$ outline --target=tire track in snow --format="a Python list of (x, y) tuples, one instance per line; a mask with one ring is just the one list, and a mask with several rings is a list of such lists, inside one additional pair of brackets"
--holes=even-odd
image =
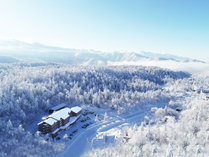
[(73, 138), (73, 140), (69, 141), (70, 143), (64, 151), (64, 152), (61, 153), (56, 156), (58, 157), (79, 157), (86, 151), (90, 149), (90, 145), (88, 141), (88, 139), (92, 138), (94, 135), (95, 137), (98, 132), (103, 132), (119, 126), (125, 123), (130, 122), (134, 120), (136, 120), (141, 123), (144, 119), (144, 116), (148, 113), (144, 110), (139, 111), (141, 112), (137, 112), (133, 114), (131, 114), (125, 117), (115, 117), (115, 119), (107, 122), (103, 122), (98, 124), (93, 125), (88, 128), (84, 130), (78, 135)]

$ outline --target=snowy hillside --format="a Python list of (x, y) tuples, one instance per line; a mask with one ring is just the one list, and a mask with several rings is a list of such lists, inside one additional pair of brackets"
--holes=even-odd
[[(209, 152), (208, 124), (209, 76), (209, 72), (204, 70), (209, 67), (207, 63), (200, 61), (187, 58), (168, 55), (156, 54), (148, 52), (134, 53), (126, 53), (118, 52), (106, 53), (89, 50), (79, 50), (45, 46), (37, 43), (32, 44), (16, 41), (0, 43), (0, 128), (0, 156), (4, 157), (23, 156), (66, 157), (73, 153), (73, 157), (86, 156), (151, 156), (199, 156), (208, 156)], [(37, 130), (37, 125), (44, 117), (48, 116), (48, 110), (52, 107), (62, 103), (66, 103), (68, 107), (79, 106), (83, 108), (83, 113), (79, 120), (67, 129), (62, 131), (54, 138), (47, 135), (42, 135)]]
[[(0, 129), (0, 156), (4, 157), (21, 156), (50, 156), (65, 157), (72, 153), (74, 157), (85, 156), (139, 156), (143, 154), (143, 156), (164, 156), (173, 154), (173, 156), (191, 156), (192, 153), (198, 156), (207, 156), (209, 144), (208, 131), (208, 124), (209, 76), (208, 72), (191, 75), (185, 72), (168, 70), (155, 67), (131, 66), (118, 66), (106, 67), (72, 66), (64, 64), (32, 63), (21, 63), (5, 64), (0, 65), (0, 125), (2, 129)], [(61, 103), (66, 103), (70, 108), (77, 105), (83, 108), (83, 114), (77, 123), (61, 133), (54, 139), (42, 136), (37, 131), (37, 124), (43, 116), (48, 116), (48, 108)]]
[[(27, 62), (38, 62), (63, 63), (72, 65), (97, 66), (108, 66), (131, 65), (154, 66), (162, 67), (162, 68), (166, 67), (172, 70), (183, 70), (192, 73), (203, 71), (209, 68), (209, 64), (199, 60), (182, 57), (166, 54), (160, 54), (148, 52), (104, 52), (92, 50), (81, 50), (65, 48), (55, 47), (42, 45), (37, 43), (31, 44), (18, 41), (3, 41), (5, 42), (0, 42), (0, 63), (9, 62), (18, 62), (19, 60)], [(1, 60), (1, 58), (6, 56), (8, 57), (7, 61)], [(11, 59), (11, 57), (15, 57), (15, 59)]]
[[(127, 115), (137, 110), (143, 113), (144, 109), (149, 110), (153, 107), (164, 106), (170, 102), (170, 100), (174, 100), (180, 96), (163, 89), (164, 85), (170, 82), (174, 82), (181, 79), (190, 77), (190, 74), (182, 72), (175, 72), (159, 68), (136, 66), (130, 67), (121, 66), (104, 68), (86, 67), (78, 66), (74, 67), (67, 65), (41, 63), (37, 64), (15, 63), (17, 64), (6, 64), (0, 66), (0, 114), (1, 124), (0, 134), (2, 135), (0, 139), (1, 156), (34, 156), (38, 154), (38, 156), (51, 156), (59, 152), (63, 151), (65, 144), (65, 139), (57, 142), (52, 140), (46, 141), (36, 133), (37, 129), (37, 123), (41, 121), (41, 117), (47, 115), (48, 109), (52, 106), (65, 102), (71, 107), (76, 105), (80, 106), (84, 109), (92, 109), (95, 113), (99, 114), (99, 117), (103, 115), (102, 109), (109, 111), (108, 116), (112, 111), (112, 117)], [(126, 116), (127, 120), (117, 123), (117, 125), (112, 125), (110, 121), (105, 124), (115, 126), (127, 122), (133, 118)], [(95, 129), (103, 125), (95, 121), (91, 128), (95, 131)], [(81, 141), (75, 137), (75, 143)], [(72, 142), (68, 140), (66, 147)], [(142, 121), (144, 116), (140, 115)], [(118, 120), (122, 118), (116, 118), (116, 122)], [(85, 146), (81, 149), (86, 150)], [(70, 134), (67, 130), (66, 134)], [(69, 129), (69, 132), (74, 130)]]
[(173, 85), (167, 85), (164, 89), (168, 92), (176, 94), (176, 98), (170, 101), (166, 107), (162, 108), (152, 108), (150, 112), (150, 116), (146, 118), (143, 123), (139, 124), (126, 125), (120, 128), (113, 129), (103, 133), (104, 135), (108, 134), (118, 136), (114, 144), (103, 144), (103, 146), (99, 148), (91, 150), (91, 151), (83, 156), (88, 157), (112, 156), (115, 157), (119, 156), (123, 157), (130, 156), (146, 156), (144, 157), (153, 156), (208, 156), (209, 152), (209, 138), (208, 134), (209, 128), (209, 113), (208, 115), (209, 109), (209, 89), (208, 72), (205, 73), (198, 74), (186, 79), (176, 81)]

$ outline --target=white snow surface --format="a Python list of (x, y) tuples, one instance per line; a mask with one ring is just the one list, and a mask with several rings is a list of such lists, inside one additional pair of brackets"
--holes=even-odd
[(71, 111), (73, 111), (75, 113), (77, 113), (81, 111), (83, 109), (81, 107), (77, 106), (73, 107), (72, 106)]
[[(47, 119), (42, 122), (44, 122), (48, 124), (52, 125), (58, 121), (52, 118), (47, 118)], [(41, 122), (40, 121), (40, 123), (41, 123)]]
[[(205, 72), (198, 74), (191, 75), (183, 72), (175, 72), (170, 70), (153, 67), (131, 66), (97, 67), (77, 67), (61, 64), (18, 63), (10, 64), (0, 65), (0, 121), (0, 133), (5, 136), (0, 137), (0, 156), (4, 157), (13, 156), (51, 156), (55, 155), (64, 157), (69, 156), (89, 156), (93, 157), (108, 156), (173, 156), (208, 156), (209, 144), (208, 132), (209, 128), (209, 109), (208, 105), (209, 95), (209, 73)], [(72, 125), (63, 127), (56, 138), (42, 137), (37, 130), (37, 124), (41, 117), (46, 115), (48, 111), (51, 107), (64, 102), (69, 106), (80, 106), (84, 109), (84, 112), (77, 122)], [(77, 120), (71, 119), (71, 124)], [(8, 146), (13, 147), (12, 151)]]
[[(71, 154), (74, 157), (79, 157), (83, 155), (90, 150), (97, 148), (101, 148), (105, 147), (109, 145), (114, 145), (114, 142), (116, 138), (120, 136), (120, 131), (117, 129), (122, 128), (127, 126), (131, 126), (135, 124), (141, 124), (141, 123), (146, 115), (149, 115), (149, 112), (153, 106), (152, 104), (144, 106), (142, 106), (140, 111), (132, 111), (134, 112), (127, 115), (128, 114), (126, 114), (119, 116), (115, 113), (110, 110), (102, 110), (96, 109), (95, 112), (104, 116), (104, 113), (108, 113), (108, 117), (106, 120), (102, 119), (93, 124), (88, 128), (79, 132), (74, 138), (66, 143), (67, 146), (65, 150), (61, 153), (56, 156), (57, 157), (67, 157)], [(160, 107), (164, 107), (165, 103), (158, 106)], [(76, 129), (79, 129), (79, 123), (77, 127)], [(97, 141), (96, 143), (94, 142)]]
[(69, 113), (71, 112), (71, 109), (67, 107), (65, 108), (64, 108), (60, 110), (55, 112), (48, 116), (48, 117), (53, 118), (59, 120), (62, 118), (63, 119), (67, 119), (65, 118), (69, 117)]

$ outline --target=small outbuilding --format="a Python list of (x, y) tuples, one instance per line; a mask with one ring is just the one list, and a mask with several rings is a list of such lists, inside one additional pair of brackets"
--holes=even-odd
[(82, 108), (78, 106), (71, 108), (71, 116), (77, 116), (81, 114), (82, 110)]
[(54, 112), (62, 109), (68, 106), (64, 103), (63, 103), (61, 104), (60, 104), (49, 109), (49, 112), (50, 114)]

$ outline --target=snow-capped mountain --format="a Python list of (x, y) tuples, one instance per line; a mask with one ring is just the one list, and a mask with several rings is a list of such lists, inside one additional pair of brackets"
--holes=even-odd
[(78, 49), (63, 48), (43, 45), (38, 43), (34, 43), (32, 44), (14, 40), (12, 41), (8, 41), (0, 42), (0, 63), (8, 63), (21, 61), (46, 62), (61, 63), (73, 65), (82, 65), (86, 66), (87, 65), (100, 66), (123, 65), (136, 65), (153, 66), (157, 66), (165, 68), (165, 67), (174, 70), (185, 70), (191, 72), (190, 70), (195, 71), (201, 71), (209, 67), (209, 64), (203, 61), (198, 60), (189, 58), (176, 56), (168, 54), (161, 54), (149, 52), (104, 52), (92, 50)]

